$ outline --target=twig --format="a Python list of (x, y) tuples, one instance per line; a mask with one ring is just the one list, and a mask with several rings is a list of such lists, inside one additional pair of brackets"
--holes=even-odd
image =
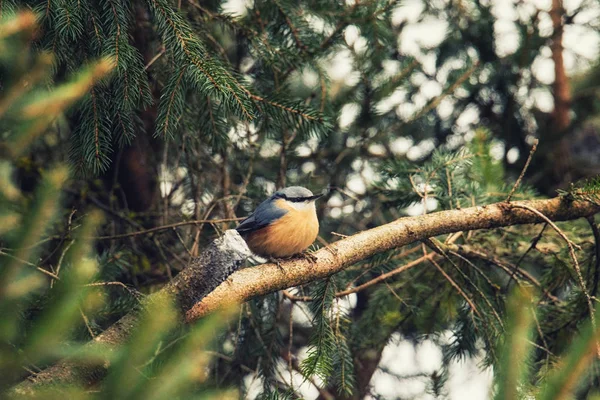
[(519, 259), (515, 264), (515, 268), (511, 274), (508, 281), (507, 286), (509, 285), (513, 277), (517, 267), (519, 267), (519, 266), (523, 260), (532, 249), (536, 248), (537, 244), (538, 244), (539, 240), (541, 240), (543, 233), (548, 225), (549, 224), (545, 223), (542, 229), (538, 234), (531, 242), (529, 247), (528, 248)]
[(403, 300), (389, 284), (390, 283), (384, 282), (389, 291), (391, 292), (393, 296), (397, 299), (403, 304), (408, 307), (409, 307), (407, 303)]
[[(581, 247), (570, 240), (555, 223), (542, 213), (536, 209), (527, 205), (521, 204), (512, 204), (511, 207), (516, 208), (520, 208), (525, 209), (535, 214), (541, 218), (553, 228), (565, 241), (568, 245), (574, 256), (574, 247), (581, 251)], [(579, 266), (578, 261), (576, 263), (578, 268)]]
[[(548, 349), (549, 347), (547, 343), (539, 322), (536, 311), (533, 307), (534, 305), (532, 301), (532, 307), (530, 307), (530, 310), (532, 314), (534, 321), (536, 325), (536, 329), (540, 338), (545, 346), (540, 346), (540, 348), (543, 348), (548, 354), (549, 355), (554, 356), (554, 354)], [(548, 356), (545, 361), (548, 362)]]
[(86, 287), (114, 286), (120, 286), (130, 293), (133, 296), (137, 299), (139, 299), (144, 296), (143, 295), (142, 293), (125, 285), (124, 283), (116, 281), (113, 281), (109, 282), (96, 282), (83, 285)]
[[(320, 397), (326, 400), (334, 400), (335, 398), (327, 389), (323, 388), (311, 377), (304, 377), (309, 382), (316, 388), (320, 395)], [(301, 370), (296, 359), (287, 360), (287, 354), (282, 352), (281, 356), (285, 360), (283, 361), (291, 362), (292, 368), (297, 372), (303, 375)]]
[[(439, 264), (432, 259), (428, 260), (437, 268), (448, 281), (459, 293), (465, 300), (470, 306), (473, 311), (482, 319), (483, 319), (481, 315), (475, 305), (472, 301), (460, 287), (443, 269)], [(435, 253), (429, 253), (432, 254), (437, 254)]]
[[(466, 281), (470, 283), (493, 313), (496, 319), (502, 328), (504, 327), (502, 320), (496, 310), (493, 306), (489, 300), (478, 286), (466, 275), (452, 259), (448, 256), (444, 250), (440, 245), (430, 238), (431, 239), (425, 239), (423, 242), (435, 252), (441, 254), (463, 277)], [(490, 280), (480, 270), (467, 260), (468, 263), (475, 267), (475, 270), (482, 274), (486, 278), (488, 279), (488, 282), (492, 287), (493, 285)]]
[(509, 194), (506, 199), (505, 202), (509, 203), (514, 193), (520, 184), (528, 168), (534, 154), (537, 148), (538, 143), (539, 143), (538, 139), (535, 139), (534, 141), (527, 160), (518, 178)]
[(387, 279), (392, 276), (405, 271), (418, 265), (426, 261), (430, 261), (438, 255), (435, 253), (430, 253), (406, 264), (389, 272), (383, 274), (359, 286), (336, 293), (336, 297), (345, 296), (365, 289)]
[(289, 328), (288, 326), (289, 333), (288, 346), (287, 351), (287, 355), (289, 360), (288, 363), (288, 367), (290, 375), (290, 386), (293, 392), (294, 389), (293, 386), (293, 380), (292, 367), (293, 369), (292, 360), (292, 354), (293, 332), (293, 318), (294, 302), (291, 302), (290, 306), (289, 317)]
[(337, 186), (331, 186), (331, 185), (328, 187), (329, 191), (337, 191), (345, 195), (351, 199), (355, 201), (360, 201), (360, 199), (356, 196), (343, 188), (341, 188)]
[[(39, 263), (41, 265), (45, 265), (54, 255), (61, 247), (64, 242), (71, 234), (72, 230), (77, 229), (77, 226), (72, 228), (72, 221), (73, 217), (77, 210), (73, 208), (68, 218), (67, 223), (66, 231), (60, 235), (60, 241), (57, 245), (54, 250), (47, 255), (44, 260)], [(55, 272), (54, 270), (51, 272)]]
[(301, 50), (305, 52), (308, 50), (307, 46), (302, 42), (300, 38), (298, 33), (298, 29), (294, 26), (291, 20), (287, 14), (285, 12), (281, 5), (278, 1), (274, 1), (277, 6), (280, 12), (284, 17), (289, 28), (293, 36), (296, 43), (296, 46)]
[(26, 260), (21, 259), (12, 255), (1, 250), (0, 251), (0, 255), (2, 255), (11, 258), (27, 265), (32, 266), (44, 274), (54, 279), (60, 280), (59, 279), (59, 277), (53, 273), (42, 268)]
[[(363, 290), (385, 280), (390, 277), (405, 271), (414, 267), (437, 256), (437, 253), (430, 253), (400, 267), (386, 273), (382, 274), (375, 278), (353, 288), (349, 288), (335, 293), (335, 297), (343, 297)], [(303, 301), (305, 302), (314, 300), (309, 296), (299, 296), (291, 294), (288, 290), (283, 290), (282, 294), (287, 298), (293, 302), (299, 301)]]
[(500, 288), (497, 284), (493, 283), (489, 277), (477, 266), (467, 258), (456, 252), (449, 250), (448, 253), (462, 260), (466, 263), (472, 268), (482, 277), (484, 278), (489, 285), (489, 286), (498, 291)]
[[(359, 280), (365, 275), (371, 271), (374, 267), (373, 267), (369, 264), (367, 264), (367, 266), (363, 272), (358, 275), (352, 280), (348, 282), (345, 289), (349, 289), (351, 287)], [(394, 255), (390, 258), (392, 260), (403, 259), (407, 257), (409, 255), (419, 250), (419, 246), (415, 246), (398, 254)]]
[(297, 296), (291, 293), (287, 290), (282, 290), (282, 294), (292, 302), (303, 301), (305, 302), (312, 301), (312, 298), (309, 296)]
[[(511, 207), (525, 209), (537, 215), (544, 220), (564, 239), (568, 246), (570, 255), (574, 263), (574, 267), (582, 290), (586, 298), (590, 315), (591, 321), (594, 331), (596, 331), (595, 310), (589, 293), (582, 275), (581, 271), (575, 252), (575, 247), (582, 249), (570, 240), (560, 229), (556, 224), (543, 214), (534, 208), (527, 205), (520, 204), (516, 206), (516, 204)], [(600, 342), (597, 342), (597, 354), (600, 359)]]
[(226, 361), (232, 362), (236, 361), (236, 365), (237, 365), (243, 370), (246, 372), (251, 373), (257, 372), (246, 365), (242, 364), (240, 364), (235, 360), (233, 358), (221, 353), (216, 352), (207, 350), (205, 353), (222, 359)]
[(591, 296), (595, 297), (597, 292), (600, 275), (600, 232), (596, 223), (593, 216), (589, 216), (586, 218), (591, 228), (594, 236), (595, 242), (595, 259), (594, 274), (592, 286)]
[(346, 235), (332, 231), (333, 232), (329, 232), (333, 235), (336, 236), (343, 238), (347, 238), (349, 236), (347, 235)]
[(526, 271), (517, 266), (502, 262), (494, 257), (477, 250), (469, 249), (463, 246), (453, 246), (451, 252), (451, 253), (455, 252), (466, 257), (476, 257), (488, 262), (498, 267), (503, 270), (508, 274), (513, 274), (516, 272), (523, 278), (540, 289), (544, 295), (554, 302), (561, 302), (558, 298), (547, 291), (536, 278)]
[(161, 226), (139, 231), (122, 234), (107, 236), (88, 237), (89, 239), (98, 240), (108, 240), (117, 239), (141, 235), (174, 228), (187, 225), (193, 225), (209, 223), (217, 223), (239, 221), (245, 218), (225, 218), (223, 219), (210, 219), (187, 221), (180, 222)]
[(79, 307), (79, 309), (81, 316), (88, 331), (92, 339), (95, 339), (96, 335), (95, 334), (92, 330), (89, 324), (89, 321), (87, 317), (84, 313), (81, 307)]
[[(58, 261), (57, 267), (55, 273), (58, 278), (59, 274), (65, 255), (73, 244), (74, 244), (75, 240), (72, 240), (65, 248), (60, 257)], [(50, 284), (51, 289), (52, 288), (54, 284), (54, 280), (52, 280)]]

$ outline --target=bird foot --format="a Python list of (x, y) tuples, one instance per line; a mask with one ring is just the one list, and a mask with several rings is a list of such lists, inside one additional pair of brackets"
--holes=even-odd
[(280, 263), (284, 259), (272, 257), (269, 257), (268, 260), (270, 262), (276, 264), (279, 269), (283, 272), (284, 272), (284, 270)]
[(306, 251), (301, 253), (301, 256), (308, 260), (312, 264), (316, 264), (318, 259), (312, 252), (311, 252)]

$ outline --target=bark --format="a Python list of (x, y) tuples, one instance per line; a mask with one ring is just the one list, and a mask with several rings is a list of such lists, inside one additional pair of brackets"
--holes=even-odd
[[(114, 162), (119, 164), (113, 168), (126, 202), (122, 206), (138, 212), (151, 209), (159, 198), (158, 185), (158, 157), (163, 143), (153, 140), (152, 134), (155, 130), (155, 122), (157, 117), (160, 94), (159, 85), (150, 72), (149, 74), (150, 86), (154, 100), (152, 105), (139, 112), (141, 124), (136, 124), (134, 140), (129, 144), (124, 146), (118, 160)], [(152, 44), (153, 33), (151, 28), (152, 24), (149, 12), (137, 1), (134, 8), (136, 22), (132, 32), (133, 44), (143, 56), (146, 66), (154, 58), (156, 50)]]
[[(235, 230), (229, 230), (223, 236), (209, 245), (201, 255), (191, 261), (189, 266), (179, 274), (163, 289), (145, 299), (144, 303), (155, 301), (165, 301), (165, 295), (174, 297), (179, 310), (182, 314), (205, 296), (222, 282), (226, 280), (229, 275), (240, 267), (247, 257), (251, 254), (244, 241)], [(34, 393), (36, 389), (48, 385), (81, 383), (90, 385), (102, 378), (109, 366), (79, 366), (66, 360), (30, 377), (15, 388), (12, 394), (19, 395), (29, 395)], [(114, 346), (125, 342), (137, 323), (138, 311), (132, 311), (95, 338), (93, 342)]]
[[(126, 146), (122, 151), (119, 163), (118, 174), (117, 178), (126, 200), (126, 204), (122, 205), (134, 211), (145, 211), (151, 208), (158, 197), (157, 172), (154, 150), (151, 145), (149, 137), (143, 132), (137, 132), (136, 136), (131, 144)], [(151, 110), (146, 110), (145, 113), (151, 113)]]
[(402, 218), (390, 223), (357, 234), (336, 242), (314, 253), (315, 261), (300, 258), (280, 263), (281, 269), (275, 264), (266, 264), (256, 268), (249, 268), (238, 271), (229, 278), (227, 283), (219, 286), (200, 302), (195, 304), (186, 314), (186, 321), (192, 322), (228, 303), (238, 303), (278, 290), (300, 285), (332, 275), (359, 261), (385, 251), (438, 235), (467, 230), (488, 229), (512, 225), (544, 222), (541, 218), (526, 210), (514, 207), (510, 204), (522, 204), (536, 209), (553, 221), (569, 220), (592, 215), (600, 211), (600, 207), (587, 202), (571, 201), (558, 197), (553, 199), (494, 204), (457, 210), (442, 211), (421, 216)]
[[(177, 297), (180, 310), (186, 312), (185, 321), (190, 323), (223, 306), (246, 301), (253, 297), (263, 295), (277, 290), (300, 285), (332, 275), (357, 262), (382, 252), (428, 238), (453, 232), (495, 228), (513, 225), (545, 222), (542, 218), (527, 209), (512, 207), (519, 204), (534, 208), (553, 221), (571, 220), (593, 215), (600, 211), (600, 207), (589, 202), (573, 201), (561, 197), (552, 199), (504, 203), (438, 212), (414, 217), (408, 217), (350, 236), (314, 253), (316, 261), (311, 261), (305, 258), (298, 258), (280, 263), (280, 267), (270, 263), (255, 267), (238, 270), (229, 276), (250, 253), (236, 231), (227, 231), (223, 238), (217, 241), (161, 291), (157, 295), (166, 292)], [(70, 383), (82, 377), (87, 384), (93, 383), (95, 377), (87, 370), (83, 375), (70, 363), (62, 362), (36, 375), (16, 388), (16, 393), (31, 393), (38, 387), (52, 383)], [(129, 313), (95, 340), (107, 344), (117, 344), (125, 341), (136, 321), (136, 313)]]
[(557, 188), (565, 188), (570, 182), (575, 180), (573, 175), (574, 161), (572, 157), (571, 145), (573, 140), (572, 134), (569, 130), (571, 123), (571, 96), (570, 83), (566, 73), (563, 55), (564, 50), (563, 43), (564, 24), (563, 17), (565, 12), (562, 0), (552, 0), (550, 15), (553, 27), (553, 33), (550, 46), (554, 67), (555, 77), (552, 87), (553, 91), (554, 107), (550, 117), (551, 124), (544, 141), (549, 148), (544, 161), (549, 172), (545, 174), (540, 186), (545, 193), (554, 193)]

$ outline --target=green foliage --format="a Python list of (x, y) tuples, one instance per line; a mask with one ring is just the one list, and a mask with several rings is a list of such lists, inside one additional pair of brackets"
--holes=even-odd
[(529, 367), (529, 352), (531, 351), (530, 340), (529, 336), (532, 330), (534, 320), (533, 313), (536, 311), (529, 307), (532, 302), (532, 294), (524, 288), (515, 292), (510, 299), (507, 312), (507, 320), (506, 333), (504, 339), (504, 346), (500, 351), (501, 359), (497, 376), (498, 388), (495, 399), (515, 399), (524, 397), (522, 393), (523, 389), (522, 385), (526, 383)]
[[(22, 83), (33, 83), (24, 76), (15, 76), (13, 82), (4, 81), (0, 104), (8, 104), (2, 123), (16, 123), (14, 133), (3, 137), (3, 148), (11, 150), (0, 161), (0, 206), (3, 221), (9, 229), (18, 224), (18, 229), (2, 230), (0, 238), (0, 314), (0, 396), (15, 398), (57, 398), (61, 396), (82, 399), (122, 398), (156, 399), (187, 398), (199, 395), (203, 398), (225, 399), (236, 397), (232, 391), (207, 389), (207, 376), (205, 372), (212, 359), (207, 351), (228, 320), (230, 313), (225, 310), (181, 332), (174, 328), (178, 319), (172, 299), (161, 293), (145, 297), (138, 315), (131, 313), (127, 323), (132, 325), (133, 333), (126, 343), (89, 342), (78, 340), (76, 332), (84, 325), (94, 335), (90, 325), (104, 302), (104, 284), (95, 280), (104, 274), (98, 271), (99, 266), (112, 264), (96, 254), (91, 238), (102, 221), (97, 210), (87, 213), (62, 248), (58, 263), (52, 272), (38, 266), (39, 256), (47, 243), (46, 236), (61, 213), (61, 189), (68, 177), (67, 167), (58, 166), (45, 170), (33, 196), (22, 192), (12, 179), (10, 156), (18, 156), (59, 114), (63, 112), (100, 79), (112, 66), (108, 61), (101, 61), (74, 75), (71, 80), (61, 86), (38, 90)], [(42, 388), (34, 394), (11, 388), (24, 378), (26, 371), (43, 367), (64, 357), (69, 358), (72, 365), (87, 366), (110, 365), (106, 381), (93, 392), (84, 387), (54, 387)], [(25, 27), (24, 33), (18, 29), (0, 38), (0, 48), (16, 50), (15, 42), (27, 41), (35, 20), (31, 13), (25, 12), (0, 21), (0, 32), (5, 33), (14, 25)], [(65, 35), (78, 35), (76, 27), (60, 27)], [(36, 65), (37, 60), (32, 56), (31, 64)]]
[[(534, 331), (536, 309), (523, 304), (532, 305), (535, 301), (530, 288), (524, 288), (514, 291), (509, 300), (509, 313), (507, 317), (507, 329), (502, 350), (502, 360), (499, 366), (499, 372), (496, 376), (495, 399), (516, 399), (527, 398), (548, 400), (559, 399), (576, 398), (578, 387), (584, 375), (593, 365), (593, 361), (597, 356), (599, 350), (598, 343), (600, 336), (592, 321), (587, 322), (568, 349), (556, 363), (547, 371), (547, 375), (535, 386), (531, 385), (533, 381), (529, 361), (529, 354), (533, 352), (531, 337)], [(598, 312), (594, 317), (598, 319)]]
[[(64, 71), (74, 71), (91, 59), (110, 56), (115, 64), (114, 72), (110, 78), (84, 89), (83, 98), (70, 112), (69, 118), (74, 128), (70, 156), (78, 171), (99, 175), (109, 170), (120, 148), (132, 142), (135, 137), (145, 133), (140, 115), (148, 110), (154, 103), (158, 103), (156, 118), (151, 124), (154, 135), (163, 139), (174, 139), (186, 131), (181, 124), (188, 104), (207, 101), (213, 104), (210, 119), (202, 118), (203, 122), (213, 121), (212, 125), (224, 124), (253, 123), (272, 135), (283, 129), (299, 132), (300, 137), (325, 134), (330, 128), (329, 119), (320, 112), (298, 100), (287, 97), (283, 89), (262, 88), (260, 84), (252, 85), (225, 60), (216, 56), (205, 41), (214, 39), (206, 29), (199, 29), (167, 0), (149, 0), (144, 5), (133, 2), (113, 0), (99, 2), (87, 0), (52, 3), (33, 0), (25, 2), (38, 13), (43, 35), (35, 42), (36, 46), (52, 51), (55, 55), (54, 66), (56, 70), (49, 80), (60, 81)], [(153, 26), (163, 46), (155, 61), (169, 70), (159, 78), (165, 82), (157, 85), (154, 74), (150, 74), (140, 47), (140, 40), (152, 41), (152, 37), (132, 38), (131, 31), (139, 22), (139, 14), (149, 12)], [(208, 129), (201, 132), (211, 142), (221, 142), (228, 137), (220, 130)], [(11, 3), (3, 2), (0, 7), (6, 13), (13, 9)], [(196, 122), (198, 109), (208, 111), (202, 106), (192, 110)], [(280, 9), (290, 11), (291, 4), (282, 4)], [(153, 98), (160, 85), (160, 99)], [(264, 48), (264, 43), (256, 38), (256, 44)], [(227, 22), (234, 23), (233, 19), (225, 18)]]
[(589, 201), (595, 204), (600, 204), (600, 176), (594, 177), (577, 182), (570, 187), (568, 191), (562, 190), (559, 191), (559, 194), (564, 197), (575, 200)]
[(180, 114), (183, 105), (181, 92), (183, 88), (191, 86), (202, 95), (207, 96), (213, 95), (217, 101), (223, 102), (226, 109), (233, 111), (239, 116), (250, 121), (254, 118), (255, 111), (250, 92), (240, 84), (239, 80), (219, 62), (211, 57), (206, 47), (196, 36), (182, 16), (173, 10), (170, 4), (163, 0), (148, 0), (148, 6), (152, 12), (165, 47), (173, 52), (172, 57), (179, 68), (161, 96), (161, 113), (159, 114), (157, 135), (165, 135), (174, 131), (169, 125), (170, 120), (173, 125)]
[(335, 285), (333, 280), (329, 279), (316, 285), (312, 296), (314, 300), (311, 303), (311, 310), (314, 318), (313, 323), (315, 327), (313, 338), (311, 340), (312, 344), (307, 357), (303, 362), (303, 375), (308, 376), (317, 375), (324, 380), (330, 377), (333, 372), (333, 354), (336, 350), (335, 345), (335, 337), (332, 326), (330, 322), (330, 317), (335, 289)]
[[(551, 226), (529, 225), (459, 232), (376, 255), (324, 280), (289, 289), (297, 297), (272, 293), (242, 305), (228, 327), (219, 318), (188, 329), (171, 329), (172, 307), (151, 295), (171, 280), (209, 241), (247, 214), (277, 186), (303, 185), (314, 191), (333, 189), (317, 203), (321, 238), (328, 242), (411, 215), (504, 202), (523, 166), (533, 137), (542, 139), (528, 171), (512, 197), (514, 201), (555, 194), (547, 169), (556, 169), (561, 182), (587, 174), (543, 147), (553, 137), (550, 115), (537, 108), (537, 93), (550, 89), (533, 70), (551, 37), (540, 29), (544, 12), (523, 1), (514, 3), (515, 51), (501, 54), (502, 36), (495, 29), (504, 23), (490, 2), (310, 1), (247, 1), (239, 14), (228, 14), (225, 1), (201, 0), (5, 0), (0, 2), (0, 16), (12, 16), (18, 7), (34, 11), (4, 21), (0, 30), (0, 330), (0, 377), (5, 388), (42, 369), (65, 355), (83, 364), (112, 364), (107, 376), (89, 393), (74, 387), (67, 397), (146, 398), (224, 398), (229, 387), (265, 399), (302, 398), (306, 386), (319, 389), (322, 397), (351, 398), (368, 391), (372, 373), (391, 375), (401, 388), (408, 377), (395, 376), (380, 358), (397, 340), (434, 342), (442, 352), (441, 366), (419, 378), (430, 393), (443, 399), (455, 361), (472, 360), (495, 370), (497, 397), (539, 396), (572, 387), (591, 362), (584, 350), (568, 350), (591, 317), (584, 292), (595, 298), (600, 280), (597, 226), (593, 220), (556, 223), (574, 244), (587, 290), (583, 290), (564, 239)], [(140, 310), (129, 339), (114, 350), (82, 343), (99, 335), (131, 310)], [(568, 149), (577, 144), (575, 128), (598, 109), (593, 91), (577, 90), (573, 99), (574, 128), (565, 134)], [(533, 286), (539, 294), (533, 328), (523, 337), (527, 318), (506, 295), (516, 287)], [(562, 193), (569, 199), (597, 202), (598, 181), (593, 179)], [(409, 38), (434, 20), (445, 30), (438, 44)], [(582, 399), (600, 388), (600, 374), (593, 367), (575, 390)], [(104, 221), (96, 221), (95, 207), (104, 210)], [(576, 15), (562, 18), (581, 28)], [(563, 362), (578, 373), (564, 375)], [(593, 70), (582, 83), (594, 82)]]

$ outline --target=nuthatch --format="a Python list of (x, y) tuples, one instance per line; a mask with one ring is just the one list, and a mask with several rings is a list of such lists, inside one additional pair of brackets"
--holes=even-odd
[(319, 229), (319, 224), (316, 213), (315, 202), (322, 194), (315, 195), (309, 190), (303, 187), (293, 186), (275, 192), (272, 196), (260, 204), (252, 214), (240, 223), (236, 229), (246, 241), (251, 251), (260, 256), (270, 258), (279, 258), (288, 257), (300, 253), (309, 247), (317, 237)]

